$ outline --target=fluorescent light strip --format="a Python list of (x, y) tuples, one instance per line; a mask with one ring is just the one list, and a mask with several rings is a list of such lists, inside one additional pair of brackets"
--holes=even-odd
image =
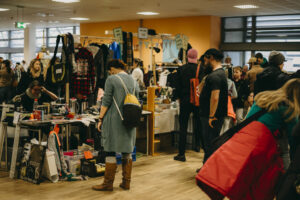
[(70, 18), (71, 20), (75, 20), (80, 21), (89, 20), (89, 18), (75, 17), (74, 18)]
[(80, 0), (53, 0), (51, 1), (62, 3), (73, 3), (80, 2)]
[(7, 11), (11, 9), (4, 8), (0, 8), (0, 11)]
[(235, 8), (246, 9), (251, 9), (258, 8), (258, 6), (249, 4), (250, 5), (238, 5), (234, 6)]
[(137, 12), (137, 14), (142, 15), (159, 15), (159, 13), (155, 12)]

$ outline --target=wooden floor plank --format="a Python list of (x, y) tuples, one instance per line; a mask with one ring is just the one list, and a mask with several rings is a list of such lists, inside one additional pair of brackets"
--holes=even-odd
[(151, 199), (160, 200), (197, 200), (210, 200), (195, 184), (195, 170), (201, 166), (201, 162), (203, 157), (203, 153), (199, 153), (188, 151), (186, 155), (188, 160), (184, 162), (173, 161), (174, 154), (162, 155), (155, 157), (145, 157), (139, 158), (137, 162), (134, 163), (131, 190), (125, 191), (118, 187), (121, 181), (121, 169), (119, 168), (114, 185), (114, 192), (101, 192), (90, 190), (93, 185), (102, 183), (104, 177), (96, 178), (91, 178), (87, 181), (67, 182), (60, 182), (56, 183), (44, 182), (39, 185), (37, 185), (20, 180), (12, 180), (7, 177), (4, 172), (0, 172), (0, 199), (3, 200), (61, 200), (94, 200), (98, 199), (105, 200), (146, 200)]

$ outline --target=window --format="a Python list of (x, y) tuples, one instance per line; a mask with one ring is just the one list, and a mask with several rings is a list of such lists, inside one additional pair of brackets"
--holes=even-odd
[[(280, 51), (285, 57), (286, 58), (286, 62), (284, 64), (283, 70), (287, 71), (288, 72), (294, 72), (300, 69), (300, 51)], [(269, 55), (271, 51), (257, 51), (256, 53), (260, 52), (261, 53), (262, 53), (264, 57), (268, 59)]]
[[(40, 28), (36, 29), (36, 47), (39, 49), (43, 44), (47, 47), (55, 47), (56, 43), (56, 39), (57, 35), (62, 34), (68, 33), (75, 34), (79, 34), (80, 32), (80, 27), (78, 26), (71, 26), (67, 27), (56, 27), (44, 28)], [(60, 45), (61, 47), (61, 44)]]
[(0, 34), (0, 48), (3, 47), (9, 47), (9, 46), (8, 37), (9, 39), (8, 35), (8, 31), (1, 31)]
[(220, 49), (222, 50), (230, 56), (234, 65), (241, 65), (246, 64), (250, 57), (256, 53), (260, 48), (267, 59), (270, 51), (277, 50), (283, 53), (288, 61), (285, 64), (284, 70), (289, 71), (295, 71), (300, 68), (300, 57), (299, 53), (300, 39), (300, 14), (295, 15), (264, 16), (231, 17), (222, 18), (222, 41)]
[(22, 62), (22, 61), (24, 58), (24, 54), (22, 53), (12, 53), (11, 56), (11, 61), (14, 63), (18, 62)]
[(0, 57), (2, 57), (4, 59), (8, 59), (9, 57), (9, 55), (7, 54), (0, 53)]
[(242, 17), (235, 17), (231, 18), (224, 18), (223, 25), (224, 43), (240, 43), (244, 41), (244, 18)]
[(11, 31), (11, 39), (24, 39), (24, 30), (19, 30), (17, 31)]
[(23, 48), (24, 46), (24, 39), (21, 39), (17, 40), (11, 40), (11, 48)]

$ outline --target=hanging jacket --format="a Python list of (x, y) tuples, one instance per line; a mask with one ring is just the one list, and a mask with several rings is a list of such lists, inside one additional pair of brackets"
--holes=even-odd
[(76, 54), (75, 55), (76, 66), (74, 67), (77, 68), (73, 71), (77, 72), (72, 74), (71, 84), (72, 88), (71, 89), (73, 96), (76, 96), (78, 94), (85, 95), (89, 95), (94, 91), (95, 85), (95, 78), (94, 61), (92, 53), (85, 48), (80, 48)]

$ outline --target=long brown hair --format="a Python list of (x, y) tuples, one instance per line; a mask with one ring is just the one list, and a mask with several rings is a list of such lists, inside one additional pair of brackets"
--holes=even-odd
[(290, 80), (286, 83), (280, 89), (273, 91), (267, 91), (259, 93), (255, 98), (256, 105), (262, 108), (265, 108), (268, 112), (278, 110), (280, 105), (283, 103), (288, 107), (287, 111), (285, 112), (285, 116), (287, 116), (287, 120), (285, 121), (290, 121), (294, 118), (300, 115), (300, 79), (298, 78), (296, 79), (292, 79)]
[[(30, 72), (32, 76), (36, 78), (37, 77), (39, 77), (43, 68), (43, 67), (42, 63), (40, 59), (33, 59), (30, 63), (28, 70), (28, 72)], [(33, 69), (34, 65), (36, 62), (40, 62), (40, 70), (37, 72), (36, 73)]]

